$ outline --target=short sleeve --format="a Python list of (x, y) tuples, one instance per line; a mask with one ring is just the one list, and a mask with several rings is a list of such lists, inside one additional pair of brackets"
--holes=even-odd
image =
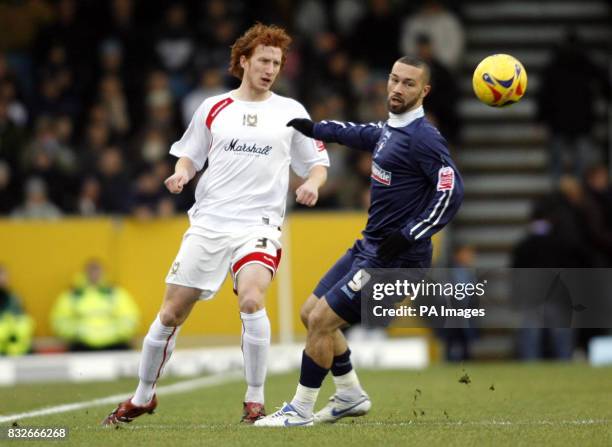
[[(319, 165), (327, 167), (330, 165), (327, 151), (323, 142), (307, 137), (294, 129), (291, 144), (291, 166), (293, 171), (302, 178), (306, 178), (313, 167)], [(306, 110), (301, 105), (295, 118), (306, 118), (311, 119)]]
[(198, 171), (202, 169), (208, 156), (212, 140), (212, 136), (210, 130), (206, 125), (206, 117), (207, 103), (205, 101), (198, 107), (182, 137), (171, 146), (170, 154), (177, 157), (185, 157), (190, 158)]

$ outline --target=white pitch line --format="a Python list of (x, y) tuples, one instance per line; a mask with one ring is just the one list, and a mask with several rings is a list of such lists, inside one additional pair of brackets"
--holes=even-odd
[(356, 422), (354, 426), (358, 425), (373, 426), (407, 426), (430, 425), (453, 426), (536, 426), (549, 425), (553, 426), (562, 425), (608, 425), (612, 421), (608, 420), (603, 420), (587, 419), (585, 420), (543, 420), (521, 421), (488, 420), (476, 421), (442, 421), (412, 420), (404, 422), (382, 422), (372, 421)]
[[(563, 426), (572, 425), (581, 426), (608, 425), (612, 421), (606, 420), (561, 420), (557, 421), (551, 420), (518, 421), (497, 421), (493, 420), (471, 421), (407, 421), (403, 422), (361, 421), (354, 421), (354, 423), (337, 423), (335, 427), (346, 427), (352, 429), (358, 427), (379, 427), (383, 428), (394, 427), (442, 426), (453, 426), (457, 427), (462, 426)], [(197, 430), (216, 429), (223, 429), (236, 427), (236, 424), (192, 424), (188, 425), (181, 425), (181, 429)], [(176, 425), (154, 424), (130, 425), (130, 430), (153, 430), (176, 429)], [(88, 425), (77, 429), (98, 429), (100, 425)]]
[[(357, 425), (364, 426), (394, 427), (427, 425), (454, 426), (527, 426), (550, 425), (554, 426), (561, 425), (609, 425), (612, 421), (597, 419), (585, 419), (583, 420), (563, 420), (557, 421), (551, 420), (515, 421), (492, 420), (474, 421), (443, 421), (411, 420), (403, 422), (388, 422), (368, 421), (358, 422)], [(87, 401), (48, 407), (28, 412), (4, 416), (0, 416), (0, 423), (17, 421), (18, 420), (85, 409), (103, 405), (114, 404), (130, 397), (132, 393), (127, 394), (119, 394)], [(239, 371), (234, 371), (176, 383), (158, 388), (156, 393), (160, 395), (168, 395), (191, 391), (200, 388), (212, 387), (242, 379), (244, 374)], [(191, 426), (197, 428), (215, 428), (229, 426), (226, 424), (205, 425)], [(148, 428), (163, 428), (159, 425), (140, 425), (131, 427), (139, 429)]]
[[(116, 404), (130, 397), (132, 393), (127, 394), (119, 394), (87, 401), (65, 404), (51, 407), (47, 407), (32, 411), (4, 416), (0, 416), (0, 423), (17, 421), (18, 420), (85, 409), (103, 405)], [(236, 372), (223, 373), (196, 379), (180, 382), (157, 388), (156, 393), (160, 395), (167, 395), (185, 392), (200, 388), (212, 387), (234, 381), (238, 380), (243, 377), (243, 372), (234, 371)]]

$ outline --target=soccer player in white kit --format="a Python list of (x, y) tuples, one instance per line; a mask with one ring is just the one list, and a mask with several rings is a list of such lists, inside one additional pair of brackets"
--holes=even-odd
[(316, 205), (319, 187), (325, 182), (329, 160), (323, 144), (307, 137), (284, 124), (291, 118), (308, 118), (305, 108), (295, 100), (274, 94), (270, 89), (283, 65), (291, 39), (282, 28), (256, 24), (232, 45), (230, 72), (242, 80), (238, 89), (205, 100), (197, 110), (182, 138), (171, 146), (170, 153), (179, 158), (173, 175), (164, 181), (171, 193), (180, 193), (185, 185), (208, 164), (196, 187), (196, 202), (189, 211), (190, 225), (166, 279), (167, 287), (160, 311), (144, 339), (139, 370), (139, 385), (133, 397), (123, 402), (102, 422), (105, 426), (129, 421), (156, 408), (155, 385), (174, 348), (177, 334), (196, 302), (212, 298), (222, 284), (229, 269), (233, 280), (243, 326), (242, 342), (247, 390), (243, 404), (243, 422), (252, 423), (264, 415), (264, 385), (270, 341), (270, 324), (264, 306), (265, 293), (275, 274), (281, 258), (280, 229), (283, 220), (289, 180), (289, 166), (306, 181), (296, 190), (296, 202), (309, 206)]

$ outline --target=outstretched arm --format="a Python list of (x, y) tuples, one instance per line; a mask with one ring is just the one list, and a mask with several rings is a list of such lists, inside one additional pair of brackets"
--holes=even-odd
[(333, 142), (342, 144), (349, 147), (364, 151), (373, 152), (382, 131), (382, 124), (378, 123), (361, 124), (357, 124), (350, 122), (328, 121), (314, 122), (309, 119), (303, 118), (297, 118), (288, 122), (287, 126), (293, 127), (306, 136), (327, 142)]

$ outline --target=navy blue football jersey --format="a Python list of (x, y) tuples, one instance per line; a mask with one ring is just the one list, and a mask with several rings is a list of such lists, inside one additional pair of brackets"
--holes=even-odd
[(372, 153), (372, 164), (370, 184), (371, 202), (368, 212), (368, 220), (363, 236), (373, 249), (392, 232), (401, 229), (403, 235), (414, 243), (401, 257), (407, 259), (421, 259), (431, 255), (431, 236), (448, 224), (460, 207), (464, 195), (463, 182), (449, 151), (447, 141), (425, 117), (422, 107), (401, 115), (395, 115), (384, 123), (361, 124), (333, 121), (321, 121), (314, 125), (314, 137), (327, 142), (336, 142), (352, 148)]

